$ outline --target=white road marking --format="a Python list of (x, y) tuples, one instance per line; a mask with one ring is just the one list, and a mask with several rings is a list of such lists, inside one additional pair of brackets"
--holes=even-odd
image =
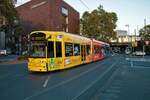
[(44, 89), (47, 85), (50, 77), (49, 75), (48, 77), (45, 81), (43, 85)]
[(134, 62), (130, 61), (131, 67), (133, 67), (133, 63)]
[[(80, 77), (96, 69), (100, 67), (99, 64), (95, 67), (92, 67), (92, 68), (80, 74), (75, 76), (75, 77), (69, 79), (61, 82), (51, 87), (47, 88), (44, 90), (36, 93), (30, 96), (25, 98), (24, 100), (28, 100), (32, 99), (32, 98), (37, 96), (52, 89), (67, 83)], [(104, 63), (100, 63), (102, 64), (106, 64), (108, 62), (102, 62)]]
[(131, 61), (137, 61), (146, 62), (150, 62), (150, 60), (149, 59), (141, 58), (126, 58), (126, 60)]
[(140, 66), (135, 66), (132, 68), (139, 68), (146, 69), (150, 69), (150, 67), (146, 67)]
[(72, 98), (74, 99), (71, 100), (77, 100), (78, 96), (79, 97), (84, 93), (90, 88), (98, 81), (106, 75), (117, 63), (116, 61), (114, 64), (113, 64), (101, 75), (89, 85), (89, 86), (79, 93), (80, 94)]
[(126, 60), (130, 60), (130, 58), (126, 58)]

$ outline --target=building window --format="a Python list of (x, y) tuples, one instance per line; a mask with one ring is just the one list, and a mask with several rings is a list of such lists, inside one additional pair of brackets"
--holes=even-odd
[(71, 43), (65, 43), (65, 55), (66, 57), (71, 56), (73, 56), (73, 44)]
[(100, 46), (96, 45), (94, 45), (94, 54), (96, 54), (100, 53), (101, 49)]
[(62, 57), (62, 46), (61, 42), (56, 42), (56, 57)]
[(63, 15), (68, 16), (68, 9), (67, 9), (63, 7), (62, 8), (62, 14), (65, 14)]
[(67, 9), (63, 7), (62, 8), (62, 27), (63, 31), (68, 32), (68, 9)]
[(79, 56), (80, 54), (80, 44), (74, 44), (74, 56)]

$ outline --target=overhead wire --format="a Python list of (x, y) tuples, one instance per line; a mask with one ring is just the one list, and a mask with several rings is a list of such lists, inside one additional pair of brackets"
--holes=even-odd
[(88, 4), (84, 4), (86, 3), (81, 0), (79, 0), (89, 11), (91, 9), (86, 5)]

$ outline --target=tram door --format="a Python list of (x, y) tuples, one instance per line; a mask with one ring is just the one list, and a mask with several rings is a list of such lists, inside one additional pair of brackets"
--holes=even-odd
[(86, 59), (86, 46), (85, 45), (81, 45), (81, 61), (85, 61)]

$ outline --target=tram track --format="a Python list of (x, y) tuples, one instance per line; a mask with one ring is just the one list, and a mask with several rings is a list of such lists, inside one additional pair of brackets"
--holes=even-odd
[[(28, 72), (26, 67), (25, 64), (21, 64), (17, 65), (17, 64), (13, 67), (9, 66), (5, 66), (1, 67), (4, 68), (11, 67), (11, 71), (5, 70), (0, 73), (5, 76), (3, 77), (1, 77), (0, 89), (3, 91), (0, 96), (4, 99), (7, 100), (11, 99), (18, 100), (39, 100), (43, 99), (44, 100), (55, 99), (57, 100), (58, 98), (64, 100), (70, 100), (80, 94), (81, 92), (82, 91), (90, 86), (94, 81), (98, 79), (98, 77), (104, 73), (111, 65), (115, 63), (115, 61), (119, 60), (119, 57), (112, 56), (101, 61), (95, 62), (88, 64), (81, 65), (70, 69), (52, 72), (44, 73), (30, 73)], [(5, 72), (10, 72), (10, 75), (5, 75)], [(21, 91), (17, 93), (11, 91)], [(20, 84), (22, 85), (17, 85)], [(58, 95), (59, 93), (59, 97)]]
[[(57, 88), (70, 82), (78, 79), (81, 77), (85, 76), (93, 71), (98, 70), (98, 68), (101, 68), (104, 64), (105, 66), (108, 65), (106, 66), (110, 65), (108, 62), (108, 60), (106, 61), (105, 61), (102, 63), (95, 62), (97, 63), (97, 66), (94, 67), (89, 69), (88, 70), (81, 73), (80, 74), (70, 78), (64, 81), (62, 81), (59, 83), (45, 89), (30, 96), (24, 99), (25, 100), (29, 100), (33, 99), (33, 98), (45, 93), (52, 90), (53, 89)], [(113, 63), (112, 66), (112, 67), (109, 67), (109, 69), (105, 71), (103, 75), (100, 77), (103, 77), (110, 69), (111, 71), (111, 69), (117, 62), (114, 63), (114, 62), (115, 61), (111, 62), (111, 59), (109, 59), (110, 62)]]

